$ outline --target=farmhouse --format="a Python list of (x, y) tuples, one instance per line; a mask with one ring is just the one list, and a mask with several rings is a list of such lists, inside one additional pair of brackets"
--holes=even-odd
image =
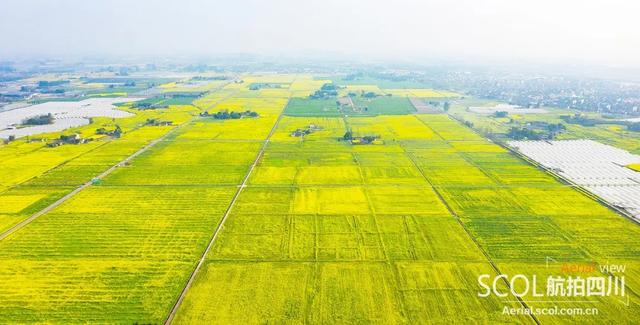
[(57, 147), (66, 144), (80, 144), (89, 142), (92, 139), (81, 138), (80, 134), (74, 133), (76, 134), (68, 135), (62, 135), (57, 139), (47, 144), (47, 147)]
[(145, 125), (156, 126), (169, 126), (173, 125), (173, 122), (171, 121), (167, 121), (155, 119), (147, 119)]
[(292, 132), (291, 135), (293, 137), (303, 137), (323, 128), (314, 124), (308, 124), (310, 125), (306, 128), (302, 129), (299, 128)]

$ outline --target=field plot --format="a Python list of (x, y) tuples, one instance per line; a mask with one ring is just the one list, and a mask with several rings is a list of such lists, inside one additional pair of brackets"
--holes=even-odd
[[(390, 142), (399, 141), (415, 140), (416, 139), (423, 140), (438, 139), (433, 130), (412, 115), (406, 115), (404, 116), (378, 116), (373, 118), (367, 117), (354, 117), (348, 119), (350, 128), (355, 135), (378, 135), (382, 141)], [(388, 151), (384, 146), (378, 150)]]
[(286, 107), (285, 114), (292, 116), (340, 116), (341, 114), (337, 108), (336, 101), (332, 99), (319, 99), (297, 98), (293, 98)]
[(475, 140), (480, 141), (487, 141), (479, 135), (475, 133), (470, 129), (451, 120), (448, 116), (440, 114), (429, 114), (427, 115), (418, 115), (418, 118), (425, 123), (445, 141), (452, 141), (456, 140), (463, 141)]
[[(58, 148), (47, 148), (41, 143), (30, 152), (20, 153), (3, 160), (3, 168), (0, 169), (0, 186), (9, 187), (17, 185), (44, 173), (49, 170), (97, 147), (101, 144), (96, 142), (85, 145), (79, 146), (62, 146)], [(5, 148), (10, 150), (9, 146), (0, 148), (0, 152), (3, 152)]]
[(387, 115), (399, 115), (415, 113), (416, 110), (407, 97), (396, 97), (380, 96), (372, 98), (356, 97), (351, 98), (352, 105), (339, 107), (336, 102), (336, 98), (317, 99), (305, 98), (292, 98), (284, 113), (290, 116), (336, 116), (349, 115), (364, 116)]
[(480, 106), (482, 107), (469, 107), (468, 110), (475, 113), (482, 114), (487, 114), (485, 115), (493, 114), (499, 111), (503, 112), (507, 112), (508, 114), (512, 114), (516, 115), (521, 114), (544, 114), (549, 112), (545, 109), (539, 108), (529, 108), (521, 107), (513, 105), (505, 104), (498, 104), (492, 107)]
[(253, 162), (260, 143), (254, 142), (235, 143), (200, 140), (183, 140), (169, 139), (151, 149), (127, 166), (120, 168), (103, 180), (103, 185), (235, 185), (240, 183), (247, 172), (249, 165)]
[[(345, 132), (345, 124), (343, 118), (333, 117), (294, 117), (285, 116), (281, 120), (278, 128), (270, 140), (277, 142), (306, 142), (310, 141), (315, 142), (319, 141), (326, 145), (335, 144), (335, 140), (342, 137)], [(310, 133), (296, 136), (290, 136), (297, 130), (305, 130), (310, 128)]]
[(310, 75), (297, 75), (290, 80), (292, 80), (291, 84), (289, 88), (290, 94), (293, 98), (303, 97), (307, 97), (312, 94), (326, 83), (330, 82), (330, 80), (317, 79)]
[(2, 233), (55, 201), (74, 189), (72, 187), (60, 186), (53, 187), (31, 186), (20, 186), (8, 190), (0, 196), (1, 205), (0, 206), (0, 233)]
[(383, 114), (388, 115), (405, 114), (412, 113), (416, 111), (414, 107), (410, 102), (408, 98), (400, 97), (379, 96), (374, 98), (368, 99), (360, 97), (355, 97), (354, 102), (358, 111), (354, 112), (355, 114), (370, 115), (381, 115)]

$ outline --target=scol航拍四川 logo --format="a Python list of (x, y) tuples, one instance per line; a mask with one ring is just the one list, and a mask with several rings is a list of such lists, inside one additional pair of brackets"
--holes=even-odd
[[(478, 283), (481, 289), (478, 293), (478, 297), (487, 297), (493, 295), (504, 297), (511, 295), (515, 297), (568, 297), (625, 296), (625, 281), (624, 272), (627, 266), (621, 265), (602, 265), (598, 267), (594, 264), (564, 264), (561, 268), (562, 273), (574, 273), (579, 272), (591, 274), (587, 275), (550, 275), (546, 277), (518, 274), (513, 275), (501, 274), (494, 276), (487, 274), (483, 274), (478, 277)], [(599, 270), (602, 275), (591, 275)], [(508, 284), (506, 289), (504, 283)]]

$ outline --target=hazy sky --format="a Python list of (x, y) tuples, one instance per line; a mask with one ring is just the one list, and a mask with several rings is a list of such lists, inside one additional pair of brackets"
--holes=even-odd
[(640, 66), (640, 2), (631, 0), (341, 0), (235, 0), (231, 1), (177, 0), (0, 0), (0, 56), (31, 55), (144, 55), (167, 56), (182, 54), (203, 55), (237, 53), (304, 55), (339, 54), (355, 58), (516, 60), (529, 59), (557, 62), (576, 59), (586, 62)]

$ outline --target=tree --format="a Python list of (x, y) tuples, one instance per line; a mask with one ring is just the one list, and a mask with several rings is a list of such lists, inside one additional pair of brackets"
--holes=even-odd
[(564, 124), (560, 123), (554, 124), (553, 123), (547, 125), (547, 130), (553, 133), (561, 132), (562, 131), (566, 130), (566, 128)]
[(352, 133), (351, 131), (347, 131), (343, 136), (343, 139), (347, 141), (353, 140), (352, 139)]
[(326, 91), (336, 90), (338, 88), (332, 83), (325, 83), (321, 88), (321, 90)]
[(373, 92), (366, 92), (362, 94), (362, 97), (367, 98), (374, 98), (378, 95)]
[(562, 119), (566, 122), (572, 124), (578, 124), (584, 126), (588, 126), (588, 127), (597, 125), (599, 122), (597, 119), (589, 118), (580, 114), (576, 114), (573, 116), (563, 115), (559, 117)]
[(542, 136), (538, 133), (532, 130), (526, 128), (522, 128), (512, 127), (507, 134), (507, 136), (513, 139), (518, 140), (524, 139), (533, 140), (540, 140)]
[(446, 112), (448, 112), (450, 108), (450, 103), (448, 102), (444, 102), (443, 106), (443, 110)]
[(113, 130), (113, 135), (118, 138), (121, 136), (122, 132), (122, 130), (120, 126), (118, 125), (116, 125), (116, 127), (114, 131)]
[(368, 143), (367, 144), (372, 142), (377, 139), (376, 138), (375, 136), (365, 136), (363, 137), (364, 143)]
[(494, 113), (494, 117), (499, 118), (503, 118), (508, 116), (508, 112), (506, 111), (497, 111)]

